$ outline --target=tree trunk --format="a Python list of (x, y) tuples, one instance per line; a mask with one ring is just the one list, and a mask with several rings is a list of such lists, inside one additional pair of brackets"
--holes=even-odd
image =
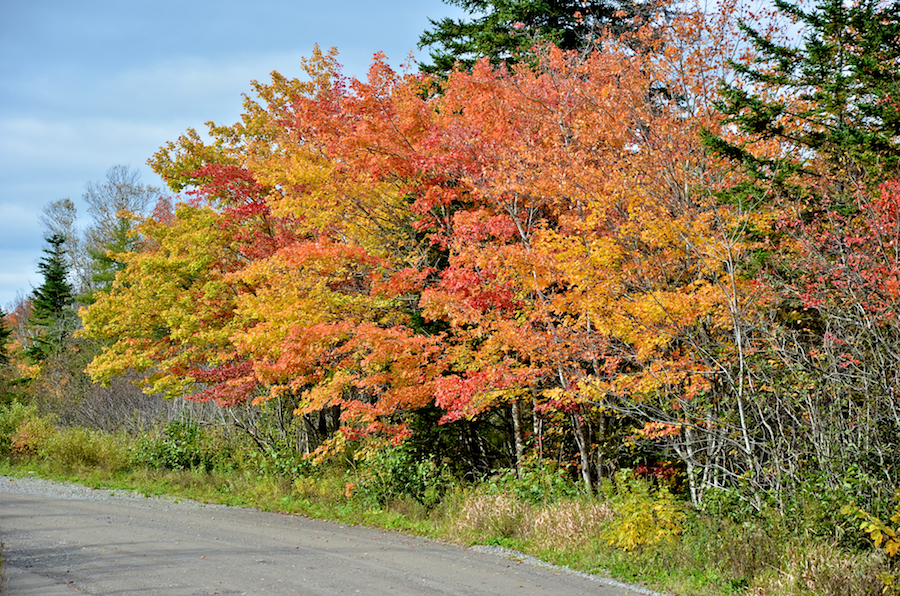
[(579, 450), (581, 474), (588, 494), (593, 494), (593, 480), (591, 476), (590, 439), (590, 434), (586, 422), (577, 414), (573, 414), (572, 417), (576, 442)]
[(511, 403), (511, 413), (515, 447), (516, 465), (517, 476), (521, 479), (523, 470), (522, 468), (525, 452), (525, 443), (521, 420), (520, 404), (517, 397)]

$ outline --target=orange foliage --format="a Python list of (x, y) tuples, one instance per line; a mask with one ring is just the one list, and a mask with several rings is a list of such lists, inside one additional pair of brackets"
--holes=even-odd
[(147, 219), (140, 231), (147, 239), (142, 251), (131, 255), (111, 292), (84, 313), (86, 333), (114, 342), (90, 367), (98, 379), (130, 367), (155, 371), (153, 389), (188, 394), (198, 382), (207, 388), (196, 395), (228, 404), (293, 394), (299, 414), (339, 405), (348, 438), (376, 433), (400, 438), (406, 432), (402, 413), (436, 403), (450, 420), (472, 417), (526, 394), (572, 413), (589, 409), (613, 392), (645, 393), (674, 388), (689, 398), (707, 390), (705, 356), (682, 341), (687, 330), (703, 325), (711, 332), (726, 332), (743, 289), (731, 274), (741, 245), (733, 234), (738, 215), (715, 201), (710, 190), (729, 182), (721, 167), (701, 151), (696, 132), (719, 126), (709, 103), (730, 47), (724, 24), (709, 21), (700, 10), (684, 12), (666, 27), (641, 32), (644, 53), (611, 39), (601, 51), (584, 56), (546, 46), (536, 68), (499, 69), (482, 60), (471, 72), (455, 72), (442, 84), (417, 74), (397, 74), (377, 55), (366, 81), (344, 79), (332, 54), (317, 53), (304, 65), (310, 81), (289, 80), (274, 72), (270, 85), (255, 84), (259, 102), (248, 99), (242, 121), (231, 127), (210, 127), (214, 142), (207, 146), (191, 133), (161, 151), (151, 163), (176, 187), (193, 184), (193, 204), (180, 206), (171, 220)]

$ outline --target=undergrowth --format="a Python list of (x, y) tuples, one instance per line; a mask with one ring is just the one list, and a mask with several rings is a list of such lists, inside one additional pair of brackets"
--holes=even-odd
[(836, 523), (834, 515), (804, 520), (767, 510), (728, 517), (713, 505), (706, 511), (694, 509), (664, 487), (656, 486), (623, 470), (596, 495), (588, 495), (561, 470), (532, 461), (519, 472), (505, 472), (472, 484), (459, 483), (436, 461), (419, 461), (401, 446), (367, 459), (337, 458), (327, 466), (311, 466), (295, 461), (278, 461), (275, 453), (261, 454), (245, 440), (178, 421), (137, 439), (78, 428), (58, 428), (51, 417), (40, 417), (34, 409), (12, 404), (0, 408), (0, 474), (34, 475), (83, 483), (95, 487), (135, 490), (142, 493), (262, 509), (406, 531), (463, 544), (495, 544), (510, 547), (576, 569), (606, 575), (677, 595), (880, 595), (897, 575), (897, 560), (884, 549), (872, 549), (861, 539), (839, 541), (817, 526)]

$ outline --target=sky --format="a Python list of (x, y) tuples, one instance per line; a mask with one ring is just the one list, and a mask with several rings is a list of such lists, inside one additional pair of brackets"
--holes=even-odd
[(336, 46), (345, 74), (363, 78), (375, 52), (384, 52), (395, 69), (412, 53), (425, 60), (428, 53), (416, 50), (419, 35), (429, 27), (428, 20), (463, 14), (438, 0), (330, 1), (294, 0), (214, 1), (170, 0), (0, 0), (0, 306), (8, 311), (19, 296), (26, 296), (42, 281), (36, 270), (45, 242), (39, 216), (44, 207), (56, 199), (71, 198), (84, 216), (86, 208), (81, 199), (87, 183), (102, 183), (110, 166), (125, 165), (140, 172), (143, 183), (163, 187), (162, 181), (145, 164), (155, 151), (191, 127), (204, 131), (207, 120), (229, 125), (240, 119), (242, 95), (252, 93), (251, 80), (267, 81), (273, 69), (288, 77), (300, 77), (299, 62), (318, 44), (324, 49)]

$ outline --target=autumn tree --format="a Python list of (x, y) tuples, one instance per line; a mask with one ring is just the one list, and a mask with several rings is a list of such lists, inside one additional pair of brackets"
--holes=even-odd
[(7, 325), (7, 314), (0, 308), (0, 367), (9, 364), (9, 360), (8, 345), (12, 332), (11, 328)]
[(9, 344), (11, 341), (12, 330), (7, 322), (7, 315), (5, 311), (0, 308), (0, 403), (5, 403), (8, 399), (10, 381), (12, 380), (12, 373), (10, 363)]
[(460, 428), (473, 475), (489, 470), (486, 445), (497, 438), (512, 466), (549, 453), (581, 476), (587, 491), (620, 464), (623, 434), (684, 467), (694, 502), (701, 503), (707, 490), (727, 487), (760, 508), (764, 494), (785, 495), (803, 470), (785, 453), (802, 446), (809, 428), (783, 422), (805, 419), (801, 404), (805, 380), (773, 373), (771, 314), (780, 312), (778, 293), (755, 277), (752, 265), (783, 229), (778, 213), (729, 200), (748, 178), (699, 144), (701, 130), (732, 138), (713, 107), (717, 83), (740, 48), (726, 11), (714, 18), (700, 10), (682, 10), (668, 30), (645, 29), (633, 34), (643, 49), (609, 36), (602, 52), (580, 53), (545, 44), (528, 67), (493, 65), (486, 58), (437, 82), (425, 75), (395, 72), (379, 55), (365, 80), (344, 79), (333, 55), (317, 52), (305, 63), (306, 81), (274, 75), (269, 84), (256, 84), (238, 124), (210, 127), (211, 143), (190, 132), (162, 149), (151, 162), (172, 188), (188, 192), (186, 202), (144, 218), (112, 286), (84, 313), (85, 333), (110, 343), (90, 369), (98, 380), (131, 368), (147, 371), (150, 390), (228, 405), (275, 404), (298, 420), (298, 444), (311, 453), (355, 443), (364, 453), (410, 437), (420, 419)]
[[(685, 191), (703, 181), (708, 168), (692, 132), (709, 121), (708, 82), (691, 79), (712, 71), (709, 47), (723, 47), (697, 11), (680, 20), (663, 54), (635, 54), (628, 44), (610, 41), (607, 52), (584, 55), (546, 45), (538, 68), (510, 69), (481, 60), (471, 72), (453, 72), (435, 96), (428, 76), (395, 73), (379, 56), (364, 81), (343, 79), (332, 56), (318, 53), (306, 64), (308, 82), (273, 75), (272, 84), (255, 86), (259, 100), (247, 99), (243, 120), (231, 127), (212, 125), (210, 145), (191, 132), (159, 151), (152, 164), (175, 189), (186, 190), (194, 197), (169, 217), (147, 217), (138, 229), (146, 241), (123, 258), (126, 264), (109, 291), (84, 313), (86, 333), (111, 343), (90, 369), (98, 380), (129, 367), (155, 372), (149, 379), (153, 390), (229, 404), (287, 400), (319, 443), (339, 416), (343, 428), (334, 441), (364, 438), (399, 440), (409, 435), (411, 411), (439, 407), (443, 424), (500, 429), (514, 463), (521, 463), (530, 448), (542, 453), (545, 425), (559, 425), (555, 435), (577, 444), (577, 467), (589, 489), (614, 466), (606, 460), (607, 426), (615, 424), (612, 395), (658, 394), (663, 388), (690, 398), (705, 387), (700, 360), (683, 345), (686, 332), (704, 321), (728, 329), (728, 302), (740, 289), (719, 279), (729, 250), (718, 249), (732, 218), (707, 195)], [(661, 85), (681, 91), (677, 100), (652, 92)], [(642, 44), (661, 48), (665, 45), (648, 30)], [(470, 449), (485, 451), (483, 434)]]

